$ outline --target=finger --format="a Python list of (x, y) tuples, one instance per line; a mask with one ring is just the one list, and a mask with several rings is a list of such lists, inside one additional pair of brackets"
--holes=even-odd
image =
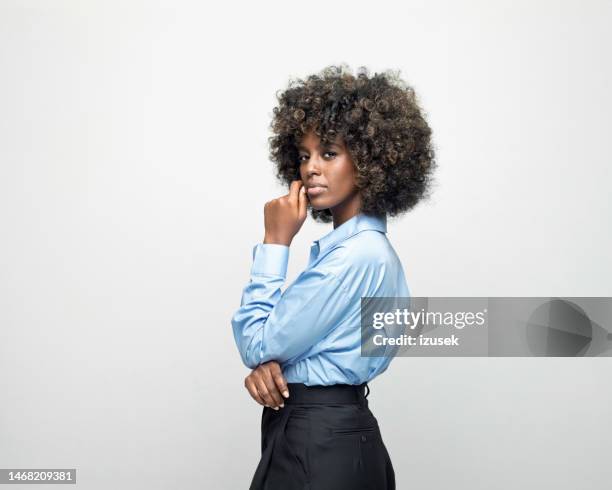
[(263, 378), (266, 386), (270, 395), (274, 402), (272, 406), (274, 407), (278, 407), (284, 404), (284, 402), (281, 394), (277, 387), (270, 368), (267, 368), (263, 374)]
[(292, 203), (296, 204), (298, 203), (298, 199), (299, 191), (301, 184), (301, 180), (295, 180), (293, 181), (292, 181), (289, 189), (288, 200)]
[(270, 366), (270, 372), (278, 390), (285, 398), (289, 398), (289, 393), (287, 384), (279, 365), (276, 363)]
[(269, 392), (264, 380), (261, 377), (256, 380), (257, 389), (261, 398), (263, 399), (266, 405), (278, 411), (277, 405), (272, 397)]
[(245, 379), (245, 386), (247, 389), (250, 395), (257, 403), (261, 405), (265, 405), (265, 404), (262, 398), (260, 397), (256, 386), (252, 379), (251, 380), (250, 376)]
[(305, 219), (307, 214), (307, 209), (308, 197), (306, 193), (306, 188), (307, 187), (303, 186), (300, 189), (299, 194), (298, 211), (298, 215), (300, 219)]

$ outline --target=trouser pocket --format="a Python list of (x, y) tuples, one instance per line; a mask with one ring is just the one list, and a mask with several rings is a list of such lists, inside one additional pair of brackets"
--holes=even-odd
[(390, 475), (388, 470), (390, 463), (386, 450), (383, 444), (378, 424), (373, 426), (351, 427), (341, 427), (330, 429), (338, 447), (344, 447), (347, 455), (352, 453), (356, 471), (360, 476), (360, 489), (379, 490), (390, 490), (395, 488), (394, 475)]
[(375, 433), (377, 429), (377, 426), (363, 427), (339, 428), (332, 428), (332, 434), (337, 435), (347, 435), (362, 434)]

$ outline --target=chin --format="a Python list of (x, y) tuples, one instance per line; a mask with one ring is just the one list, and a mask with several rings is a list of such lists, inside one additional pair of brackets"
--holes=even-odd
[(311, 200), (310, 203), (310, 207), (318, 211), (328, 209), (331, 207), (329, 203), (325, 202), (323, 202), (324, 200), (319, 201), (317, 200)]

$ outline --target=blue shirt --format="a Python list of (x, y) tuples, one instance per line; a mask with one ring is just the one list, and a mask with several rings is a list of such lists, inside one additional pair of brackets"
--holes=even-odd
[(307, 385), (360, 384), (370, 380), (386, 370), (393, 357), (361, 357), (361, 296), (409, 297), (409, 292), (401, 262), (386, 235), (386, 216), (381, 217), (359, 213), (311, 244), (308, 267), (281, 293), (286, 276), (289, 253), (289, 247), (281, 244), (256, 244), (253, 249), (253, 260), (249, 281), (242, 291), (241, 305), (231, 319), (235, 341), (245, 366), (253, 368), (272, 359), (278, 362), (288, 383), (303, 383)]

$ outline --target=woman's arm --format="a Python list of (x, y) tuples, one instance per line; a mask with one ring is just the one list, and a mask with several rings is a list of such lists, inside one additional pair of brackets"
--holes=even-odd
[[(244, 363), (249, 367), (255, 369), (259, 363), (255, 363), (247, 356), (244, 344), (240, 339), (248, 328), (245, 324), (249, 318), (236, 318), (242, 313), (244, 317), (244, 308), (249, 306), (253, 309), (258, 296), (262, 299), (266, 298), (274, 304), (277, 300), (273, 296), (280, 296), (280, 289), (285, 279), (290, 243), (301, 227), (306, 217), (307, 209), (307, 198), (301, 180), (296, 180), (291, 183), (288, 194), (267, 202), (264, 207), (264, 216), (265, 234), (263, 244), (258, 244), (253, 250), (253, 264), (251, 270), (251, 281), (243, 291), (241, 302), (241, 308), (232, 319), (234, 335)], [(263, 290), (265, 294), (258, 293)]]
[(280, 363), (289, 362), (296, 362), (346, 317), (346, 313), (352, 303), (350, 296), (333, 271), (324, 266), (310, 268), (301, 273), (293, 283), (282, 293), (281, 288), (285, 280), (289, 248), (278, 244), (259, 244), (254, 247), (254, 259), (249, 282), (243, 290), (240, 308), (234, 314), (231, 321), (235, 340), (245, 365), (253, 368), (272, 359)]
[(291, 240), (300, 229), (305, 219), (307, 198), (300, 180), (292, 181), (289, 194), (266, 203), (264, 210), (266, 232), (264, 242), (256, 245), (253, 250), (253, 263), (249, 282), (243, 290), (240, 307), (233, 316), (231, 321), (235, 340), (245, 365), (253, 369), (266, 362), (274, 360), (280, 363), (297, 360), (339, 323), (350, 303), (349, 296), (333, 271), (324, 266), (307, 269), (282, 293), (281, 288), (285, 281)]

